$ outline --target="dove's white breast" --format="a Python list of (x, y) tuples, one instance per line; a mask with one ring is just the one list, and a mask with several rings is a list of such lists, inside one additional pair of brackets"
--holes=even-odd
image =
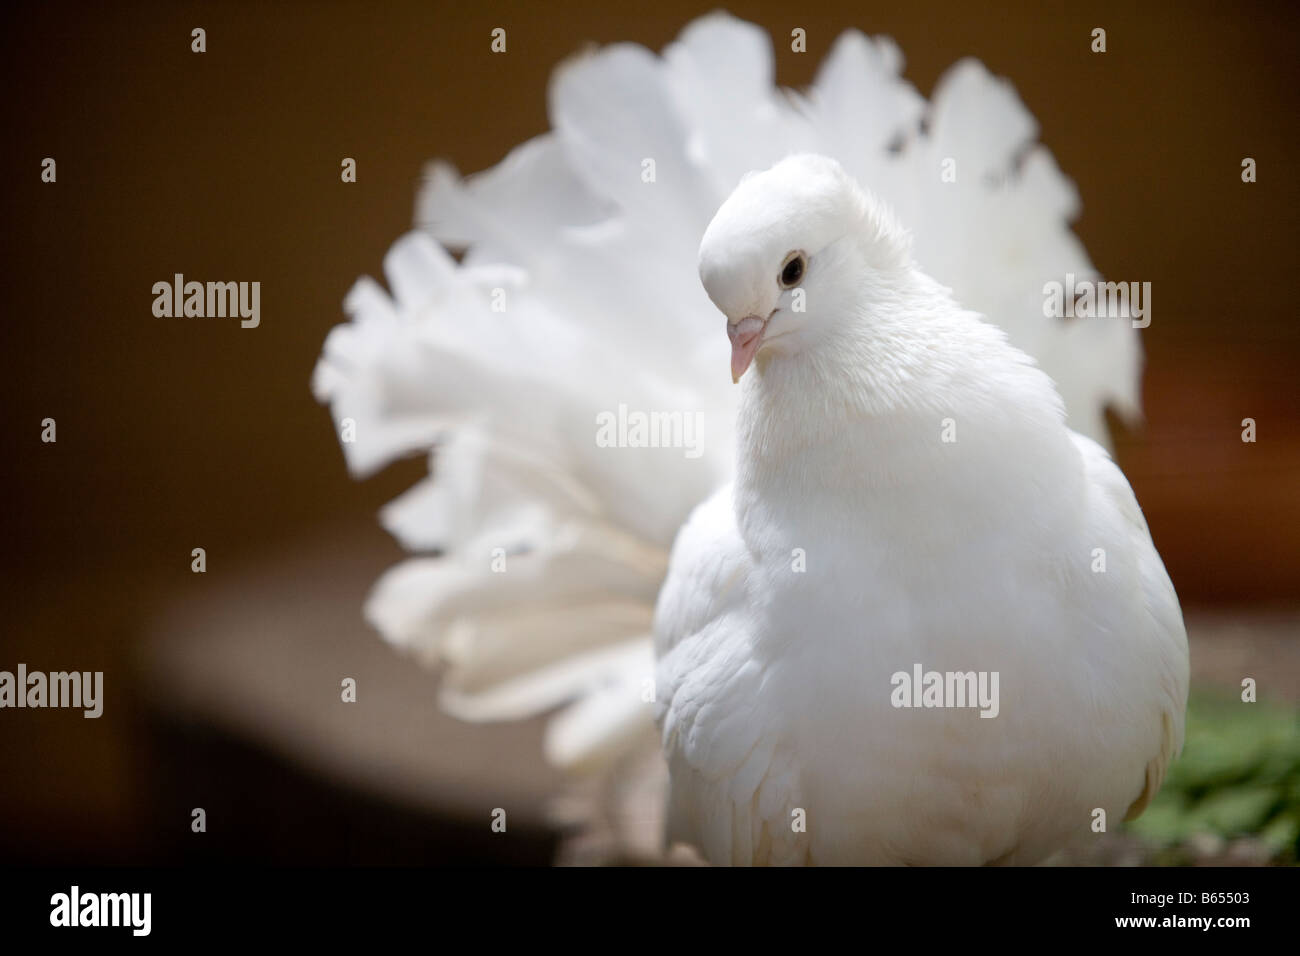
[[(976, 330), (974, 347), (992, 349), (993, 364), (966, 363), (981, 380), (964, 384), (949, 370), (952, 414), (935, 403), (855, 424), (857, 412), (822, 403), (814, 420), (793, 423), (788, 400), (764, 402), (809, 384), (776, 380), (775, 362), (751, 388), (741, 415), (741, 477), (700, 507), (679, 536), (656, 616), (659, 713), (671, 774), (670, 837), (696, 843), (713, 862), (969, 864), (1036, 861), (1072, 837), (1090, 833), (1099, 807), (1116, 826), (1133, 804), (1153, 793), (1181, 737), (1187, 673), (1185, 636), (1176, 598), (1127, 483), (1099, 446), (1066, 430), (1050, 382), (994, 333)], [(891, 704), (892, 674), (925, 671), (998, 672), (998, 716), (981, 719), (978, 708), (897, 708)], [(943, 417), (954, 418), (956, 442), (942, 442)], [(1096, 571), (1096, 548), (1105, 551), (1105, 572)]]

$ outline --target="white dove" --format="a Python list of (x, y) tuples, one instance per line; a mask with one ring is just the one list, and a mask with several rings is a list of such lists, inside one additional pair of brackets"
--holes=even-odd
[[(776, 58), (767, 30), (718, 12), (691, 22), (660, 55), (626, 42), (591, 49), (557, 67), (547, 95), (552, 129), (517, 147), (490, 170), (463, 177), (445, 161), (433, 164), (417, 205), (421, 230), (399, 238), (383, 262), (388, 287), (363, 277), (345, 299), (350, 319), (330, 332), (313, 377), (313, 390), (330, 409), (350, 471), (363, 477), (408, 454), (427, 455), (429, 473), (383, 509), (382, 522), (412, 555), (385, 573), (366, 603), (366, 617), (387, 640), (440, 671), (439, 698), (446, 710), (466, 720), (506, 720), (547, 715), (546, 756), (571, 769), (615, 768), (624, 780), (629, 760), (655, 756), (653, 618), (674, 539), (694, 508), (733, 480), (738, 392), (722, 373), (729, 344), (709, 326), (714, 310), (696, 275), (696, 250), (711, 217), (745, 172), (799, 152), (833, 156), (858, 183), (867, 184), (914, 230), (916, 262), (967, 306), (989, 317), (1057, 383), (1072, 429), (1106, 442), (1106, 409), (1132, 421), (1139, 415), (1141, 339), (1131, 323), (1097, 316), (1050, 320), (1043, 315), (1043, 283), (1072, 274), (1086, 281), (1103, 277), (1069, 224), (1080, 214), (1080, 195), (1037, 135), (1037, 123), (1010, 83), (968, 58), (943, 74), (928, 99), (903, 77), (903, 54), (891, 40), (847, 30), (832, 43), (809, 89), (794, 92), (774, 84)], [(600, 441), (597, 423), (625, 409), (634, 414), (683, 414), (702, 419), (704, 438), (689, 448)], [(619, 839), (651, 852), (648, 799), (620, 806)], [(951, 410), (960, 442), (937, 451), (956, 461), (978, 442), (968, 408)], [(817, 543), (807, 543), (810, 578), (825, 569)]]
[[(670, 771), (669, 834), (720, 864), (1029, 864), (1078, 836), (1142, 811), (1182, 743), (1189, 656), (1179, 603), (1128, 483), (1100, 445), (1066, 427), (1062, 403), (1051, 380), (996, 327), (963, 308), (912, 263), (909, 238), (887, 210), (825, 156), (797, 155), (742, 181), (711, 222), (700, 245), (699, 272), (708, 296), (727, 317), (734, 377), (742, 377), (735, 480), (697, 508), (676, 539), (655, 619), (657, 714)], [(996, 673), (994, 707), (908, 706), (893, 675)]]

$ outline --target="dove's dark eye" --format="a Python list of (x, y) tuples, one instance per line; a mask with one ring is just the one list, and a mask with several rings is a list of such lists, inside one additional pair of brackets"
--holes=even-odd
[(805, 268), (805, 257), (802, 252), (794, 251), (787, 256), (779, 278), (780, 285), (784, 288), (791, 288), (797, 285), (804, 276)]

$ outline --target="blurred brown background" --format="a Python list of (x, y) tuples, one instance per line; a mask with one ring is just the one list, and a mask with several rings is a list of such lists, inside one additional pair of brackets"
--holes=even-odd
[[(140, 640), (175, 606), (210, 621), (215, 608), (276, 608), (273, 630), (314, 627), (327, 592), (333, 647), (386, 655), (359, 615), (367, 585), (400, 554), (374, 521), (375, 510), (425, 471), (417, 458), (359, 485), (347, 477), (329, 418), (308, 393), (309, 373), (355, 277), (378, 274), (387, 246), (408, 227), (423, 163), (440, 155), (468, 172), (496, 163), (512, 146), (546, 129), (545, 84), (554, 64), (588, 42), (637, 41), (658, 51), (708, 5), (667, 0), (639, 9), (601, 2), (534, 5), (409, 3), (9, 4), (1, 16), (5, 306), (0, 394), (5, 417), (2, 668), (105, 670), (108, 702), (97, 722), (68, 711), (0, 711), (0, 860), (184, 859), (190, 807), (203, 804), (182, 784), (207, 767), (209, 798), (263, 823), (255, 837), (214, 828), (207, 853), (234, 859), (298, 826), (301, 835), (267, 856), (301, 860), (319, 820), (275, 823), (280, 812), (230, 793), (282, 791), (319, 816), (353, 814), (352, 850), (321, 850), (327, 860), (473, 858), (487, 852), (471, 835), (413, 849), (393, 794), (316, 787), (309, 772), (247, 747), (234, 756), (169, 715), (139, 675)], [(1012, 80), (1085, 205), (1076, 229), (1103, 274), (1153, 282), (1153, 322), (1146, 332), (1145, 427), (1117, 434), (1118, 452), (1186, 607), (1283, 608), (1300, 598), (1300, 329), (1292, 298), (1300, 193), (1296, 182), (1296, 5), (1150, 4), (798, 4), (731, 4), (777, 37), (777, 80), (806, 86), (834, 37), (847, 26), (894, 36), (908, 58), (905, 74), (927, 97), (943, 69), (969, 53)], [(260, 280), (262, 326), (243, 331), (234, 320), (154, 318), (151, 285), (178, 272), (200, 280)], [(509, 54), (489, 55), (489, 32), (508, 28)], [(791, 27), (808, 30), (808, 54), (788, 52)], [(342, 157), (357, 158), (358, 183), (339, 182)], [(190, 573), (191, 548), (207, 548), (208, 573)], [(58, 444), (40, 443), (40, 421), (57, 419)], [(1107, 29), (1108, 53), (1090, 53), (1089, 32)], [(43, 157), (57, 159), (57, 184), (39, 181)], [(1244, 156), (1258, 160), (1258, 183), (1240, 182)], [(1257, 419), (1258, 443), (1240, 442), (1242, 418)], [(207, 53), (190, 52), (192, 28), (207, 30)], [(322, 694), (338, 693), (334, 671), (320, 675)], [(505, 737), (479, 736), (476, 753)], [(539, 826), (535, 858), (549, 852)]]

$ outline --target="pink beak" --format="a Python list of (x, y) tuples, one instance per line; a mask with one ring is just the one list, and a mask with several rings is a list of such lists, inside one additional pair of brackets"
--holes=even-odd
[(731, 368), (733, 379), (733, 383), (737, 383), (749, 366), (762, 341), (766, 320), (756, 315), (750, 315), (736, 322), (728, 322), (727, 332), (732, 344)]

